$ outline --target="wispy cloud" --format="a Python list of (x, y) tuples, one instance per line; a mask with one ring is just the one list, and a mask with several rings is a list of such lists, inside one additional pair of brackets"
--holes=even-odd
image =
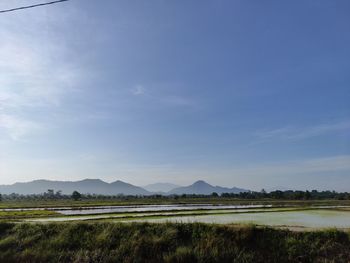
[(259, 190), (263, 187), (269, 188), (275, 186), (283, 186), (290, 189), (322, 189), (346, 191), (350, 191), (349, 185), (350, 181), (350, 176), (346, 176), (350, 174), (350, 155), (341, 155), (339, 156), (333, 156), (323, 157), (273, 163), (264, 163), (247, 166), (242, 165), (242, 166), (229, 169), (225, 171), (220, 171), (224, 174), (230, 174), (230, 178), (234, 178), (239, 185), (250, 187), (252, 189)]
[[(39, 28), (46, 28), (53, 20), (48, 21), (46, 16), (39, 16), (34, 19), (23, 19), (27, 13), (23, 13), (20, 17), (12, 16), (5, 20), (1, 20), (0, 29), (0, 109), (0, 125), (8, 134), (12, 139), (17, 140), (22, 137), (38, 130), (44, 125), (25, 112), (39, 108), (47, 109), (60, 106), (63, 98), (69, 93), (75, 91), (80, 76), (79, 71), (75, 66), (65, 60), (66, 46), (56, 42), (52, 34), (50, 37), (45, 30), (36, 30)], [(23, 32), (23, 28), (27, 29)]]
[(131, 91), (133, 95), (137, 96), (145, 94), (145, 89), (142, 85), (138, 85), (134, 87)]
[(41, 124), (31, 121), (23, 119), (19, 119), (18, 117), (5, 114), (1, 114), (0, 117), (0, 128), (5, 129), (9, 135), (13, 140), (18, 140), (22, 137), (33, 132), (35, 132), (39, 130), (42, 130), (43, 126)]
[(284, 176), (300, 174), (328, 172), (343, 171), (350, 171), (350, 155), (342, 155), (340, 156), (333, 156), (320, 158), (316, 158), (300, 160), (284, 162), (258, 165), (247, 167), (238, 168), (231, 171), (237, 174), (241, 174), (259, 176)]
[(143, 85), (136, 85), (135, 87), (131, 89), (131, 93), (135, 96), (141, 96), (147, 99), (152, 100), (157, 103), (159, 103), (163, 105), (172, 106), (194, 106), (195, 104), (194, 100), (188, 97), (187, 97), (172, 93), (169, 94), (159, 90), (158, 91), (154, 88), (147, 88)]
[(281, 140), (299, 140), (327, 134), (341, 131), (345, 131), (350, 130), (350, 121), (346, 120), (340, 122), (323, 124), (305, 127), (298, 127), (288, 126), (270, 130), (264, 130), (260, 131), (255, 134), (260, 140), (261, 142), (265, 141), (276, 140), (274, 139)]
[(174, 96), (169, 96), (162, 98), (162, 100), (165, 104), (177, 106), (194, 106), (195, 104), (195, 102), (191, 99), (185, 97), (179, 96), (172, 95)]

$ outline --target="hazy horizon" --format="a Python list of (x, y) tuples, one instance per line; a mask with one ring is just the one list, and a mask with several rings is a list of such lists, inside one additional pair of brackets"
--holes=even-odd
[[(266, 188), (247, 189), (236, 185), (219, 185), (210, 180), (210, 182), (199, 179), (200, 180), (193, 181), (187, 184), (175, 184), (171, 182), (159, 182), (147, 184), (145, 185), (131, 184), (133, 186), (140, 187), (150, 192), (168, 192), (176, 188), (181, 188), (191, 186), (200, 183), (208, 184), (214, 187), (219, 187), (243, 189), (243, 190), (259, 192), (265, 191), (269, 192), (276, 191), (311, 191), (315, 190), (320, 191), (335, 191), (334, 189), (328, 188), (321, 189), (317, 188), (298, 188), (282, 186), (270, 186)], [(25, 181), (17, 182), (9, 184), (0, 184), (0, 186), (12, 186), (18, 184), (25, 184), (32, 183), (40, 181), (45, 181), (55, 183), (55, 182), (60, 183), (75, 183), (87, 181), (97, 181), (99, 180), (104, 183), (111, 184), (119, 182), (130, 184), (131, 183), (130, 182), (118, 180), (119, 179), (108, 181), (97, 178), (84, 178), (77, 180), (57, 180), (51, 179), (53, 180), (47, 179), (42, 178), (40, 179), (34, 179), (29, 181)], [(56, 188), (53, 188), (54, 191), (59, 191), (60, 187)], [(161, 189), (163, 190), (156, 190), (151, 188)], [(164, 188), (169, 189), (164, 191)]]
[[(100, 179), (107, 182), (118, 180), (140, 186), (159, 182), (187, 185), (202, 179), (210, 184), (256, 190), (275, 187), (345, 191), (350, 191), (350, 29), (350, 1), (296, 1), (288, 2), (268, 1), (263, 3), (259, 1), (121, 1), (72, 0), (55, 5), (0, 14), (0, 184), (10, 184), (40, 179), (77, 181), (87, 178)], [(23, 5), (22, 0), (0, 2), (0, 10)], [(25, 4), (38, 3), (33, 0), (26, 0)]]

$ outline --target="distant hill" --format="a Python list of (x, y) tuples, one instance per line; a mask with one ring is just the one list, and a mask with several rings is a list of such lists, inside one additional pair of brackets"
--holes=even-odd
[(246, 192), (250, 190), (235, 188), (237, 187), (229, 188), (218, 186), (213, 186), (205, 182), (206, 181), (199, 180), (193, 184), (185, 187), (182, 187), (176, 188), (168, 192), (168, 194), (200, 194), (207, 195), (211, 194), (215, 192), (219, 194), (226, 193), (235, 193)]
[(45, 192), (49, 189), (57, 191), (61, 190), (63, 194), (71, 194), (74, 190), (85, 194), (89, 193), (92, 194), (115, 195), (121, 194), (128, 195), (148, 195), (153, 194), (148, 191), (140, 187), (129, 184), (121, 181), (117, 181), (112, 183), (107, 183), (101, 180), (97, 179), (85, 179), (85, 180), (73, 182), (69, 181), (58, 181), (40, 180), (36, 180), (31, 182), (23, 183), (16, 183), (12, 185), (0, 185), (0, 193), (5, 194), (17, 193), (20, 194), (41, 194)]
[(172, 189), (179, 188), (180, 186), (175, 184), (169, 183), (153, 183), (155, 184), (150, 184), (143, 187), (145, 189), (148, 191), (153, 192), (158, 192), (165, 193), (171, 191)]
[(144, 195), (161, 194), (165, 195), (178, 194), (198, 194), (209, 195), (215, 192), (219, 194), (224, 193), (235, 193), (246, 192), (250, 190), (247, 190), (234, 187), (233, 188), (229, 188), (217, 186), (213, 186), (203, 181), (198, 181), (191, 185), (184, 187), (180, 187), (174, 184), (166, 183), (158, 183), (145, 186), (147, 189), (124, 182), (118, 180), (114, 182), (110, 183), (105, 182), (99, 179), (87, 179), (79, 181), (60, 181), (38, 180), (22, 183), (17, 183), (10, 185), (0, 185), (0, 194), (7, 194), (15, 193), (20, 194), (41, 194), (45, 192), (49, 189), (53, 189), (55, 191), (62, 191), (63, 194), (72, 194), (73, 191), (77, 191), (83, 194), (119, 195), (117, 194), (132, 195)]

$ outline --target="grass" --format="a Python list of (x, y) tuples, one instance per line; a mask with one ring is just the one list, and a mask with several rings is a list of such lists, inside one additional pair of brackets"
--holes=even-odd
[(297, 232), (267, 228), (258, 228), (254, 226), (239, 226), (204, 224), (177, 224), (173, 223), (161, 224), (135, 223), (126, 224), (108, 223), (79, 223), (31, 224), (22, 224), (0, 223), (0, 262), (125, 262), (264, 262), (350, 262), (350, 238), (349, 233), (336, 230), (309, 232)]
[(9, 220), (16, 219), (37, 218), (47, 217), (56, 216), (60, 216), (60, 214), (56, 212), (52, 211), (42, 210), (29, 210), (27, 211), (0, 211), (0, 220), (4, 220), (5, 219)]
[(216, 198), (212, 197), (204, 198), (181, 198), (175, 199), (149, 198), (145, 197), (143, 198), (131, 198), (127, 200), (117, 200), (119, 199), (111, 200), (82, 200), (80, 201), (66, 200), (3, 200), (0, 204), (0, 209), (9, 208), (36, 208), (59, 207), (73, 207), (80, 208), (78, 207), (97, 206), (124, 205), (163, 204), (231, 204), (234, 205), (255, 204), (290, 205), (302, 206), (319, 205), (350, 205), (350, 200), (278, 200), (272, 199), (254, 200), (227, 198)]

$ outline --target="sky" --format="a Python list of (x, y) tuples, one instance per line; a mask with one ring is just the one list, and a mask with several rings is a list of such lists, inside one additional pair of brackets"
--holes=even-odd
[[(329, 1), (301, 0), (290, 1), (198, 0), (167, 1), (163, 0), (104, 0), (72, 0), (59, 4), (0, 14), (0, 185), (39, 179), (60, 180), (78, 180), (86, 178), (97, 178), (109, 182), (120, 180), (139, 185), (161, 182), (188, 185), (200, 179), (212, 184), (230, 187), (235, 186), (255, 190), (275, 188), (350, 191), (350, 2), (346, 0)], [(0, 0), (0, 10), (42, 2), (38, 0)]]

